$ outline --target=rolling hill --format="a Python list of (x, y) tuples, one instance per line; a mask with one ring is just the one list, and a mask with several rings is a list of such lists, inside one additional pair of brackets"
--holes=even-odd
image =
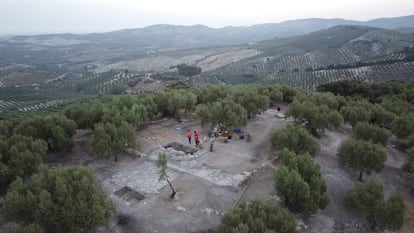
[[(318, 46), (322, 37), (311, 37), (319, 34), (310, 34), (304, 37), (296, 37), (292, 40), (283, 40), (294, 36), (303, 35), (341, 25), (361, 25), (381, 27), (390, 29), (414, 27), (414, 15), (395, 18), (387, 18), (371, 20), (365, 22), (341, 19), (322, 19), (314, 18), (293, 20), (277, 23), (260, 24), (247, 27), (242, 26), (238, 27), (211, 28), (201, 25), (186, 26), (170, 25), (154, 25), (143, 28), (122, 30), (104, 33), (82, 34), (78, 35), (69, 33), (63, 34), (38, 35), (32, 36), (14, 36), (0, 39), (0, 65), (11, 64), (26, 64), (52, 68), (67, 66), (71, 69), (81, 70), (85, 67), (105, 65), (121, 61), (141, 59), (150, 56), (168, 53), (167, 57), (172, 57), (170, 53), (191, 49), (219, 47), (237, 45), (245, 45), (249, 43), (278, 38), (278, 42), (289, 41), (295, 41), (305, 46), (294, 45), (292, 52), (299, 47), (312, 46), (311, 41)], [(351, 36), (346, 33), (360, 33), (357, 31), (367, 29), (345, 30), (345, 33), (341, 32), (342, 28), (337, 28), (337, 31), (331, 30), (324, 32), (339, 35), (322, 38), (331, 45), (338, 38), (338, 45)], [(124, 66), (117, 66), (114, 68), (124, 68)], [(302, 44), (303, 40), (310, 41)], [(174, 58), (180, 55), (172, 56)], [(276, 53), (277, 51), (269, 51)]]
[[(295, 37), (262, 41), (250, 47), (264, 52), (254, 57), (247, 58), (204, 73), (200, 82), (211, 82), (238, 83), (286, 83), (288, 79), (306, 79), (315, 80), (321, 78), (327, 82), (337, 79), (355, 79), (371, 81), (384, 81), (394, 79), (400, 79), (406, 81), (414, 78), (411, 61), (408, 61), (407, 65), (395, 64), (395, 67), (391, 64), (405, 62), (406, 52), (401, 52), (404, 48), (414, 46), (414, 36), (390, 30), (359, 26), (348, 26), (338, 26), (305, 35)], [(314, 85), (307, 85), (303, 88), (310, 90), (314, 89)], [(198, 81), (191, 80), (193, 85)], [(394, 72), (385, 71), (394, 69)]]
[[(106, 33), (86, 34), (82, 35), (64, 34), (29, 36), (18, 36), (0, 39), (0, 112), (26, 112), (58, 108), (67, 102), (98, 95), (106, 95), (128, 87), (130, 92), (144, 92), (162, 90), (169, 82), (182, 81), (190, 85), (199, 85), (207, 83), (223, 83), (227, 84), (250, 83), (273, 84), (280, 83), (301, 87), (307, 90), (314, 90), (318, 85), (333, 81), (353, 79), (374, 82), (393, 80), (413, 81), (414, 72), (413, 51), (414, 37), (410, 30), (413, 16), (394, 19), (381, 19), (365, 22), (361, 22), (338, 19), (311, 19), (288, 21), (278, 24), (264, 24), (247, 27), (227, 27), (219, 29), (208, 28), (202, 25), (186, 26), (156, 25), (140, 29), (129, 29)], [(171, 68), (182, 63), (202, 67), (202, 74), (191, 78), (177, 76)], [(369, 27), (353, 24), (374, 24), (386, 27), (399, 28), (394, 30)]]
[(356, 21), (337, 18), (331, 19), (311, 18), (285, 21), (280, 23), (270, 23), (247, 26), (212, 28), (202, 25), (185, 26), (161, 24), (149, 26), (144, 28), (126, 29), (104, 33), (80, 34), (82, 35), (68, 34), (60, 34), (10, 37), (8, 40), (16, 43), (24, 43), (49, 46), (68, 46), (72, 45), (96, 43), (103, 45), (129, 45), (133, 44), (136, 47), (146, 47), (158, 49), (187, 48), (218, 46), (239, 44), (276, 38), (282, 38), (306, 34), (340, 25), (357, 25), (374, 27), (386, 29), (395, 29), (405, 27), (414, 27), (414, 15), (394, 18), (383, 18), (366, 21)]

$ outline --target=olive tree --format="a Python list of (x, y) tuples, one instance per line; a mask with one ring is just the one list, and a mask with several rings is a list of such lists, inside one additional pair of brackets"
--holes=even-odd
[(258, 87), (251, 85), (245, 85), (243, 86), (237, 86), (233, 87), (228, 95), (228, 98), (230, 98), (234, 100), (234, 102), (240, 104), (247, 112), (248, 119), (252, 117), (260, 111), (262, 111), (268, 108), (269, 106), (270, 101), (269, 97), (263, 94), (258, 92)]
[(5, 192), (10, 183), (18, 177), (26, 178), (30, 176), (38, 170), (38, 167), (46, 156), (47, 146), (45, 142), (41, 140), (19, 135), (14, 135), (9, 138), (0, 135), (0, 194)]
[(281, 86), (279, 85), (272, 85), (270, 86), (258, 86), (258, 93), (262, 94), (266, 96), (270, 99), (270, 103), (268, 104), (275, 104), (279, 102), (283, 101), (283, 94), (281, 90)]
[(390, 112), (384, 108), (380, 105), (378, 104), (374, 104), (371, 110), (371, 117), (369, 122), (373, 124), (384, 128), (391, 129), (392, 127), (392, 122), (395, 120), (396, 116), (396, 115)]
[(104, 106), (103, 105), (100, 101), (97, 100), (85, 103), (78, 103), (72, 104), (68, 106), (64, 109), (64, 114), (67, 118), (72, 120), (75, 121), (79, 129), (93, 129), (94, 124), (99, 122), (101, 119), (103, 114), (103, 110)]
[(218, 101), (220, 99), (221, 99), (225, 98), (228, 94), (229, 90), (229, 86), (206, 84), (208, 85), (203, 85), (199, 87), (195, 90), (195, 93), (197, 97), (197, 104), (206, 104)]
[(385, 96), (382, 100), (380, 104), (386, 109), (391, 112), (397, 115), (401, 115), (408, 114), (414, 110), (414, 107), (407, 101), (399, 95), (391, 95), (389, 96)]
[(406, 151), (408, 156), (406, 162), (403, 164), (402, 169), (404, 172), (413, 173), (414, 173), (414, 147), (411, 147)]
[(392, 132), (399, 138), (406, 138), (410, 136), (410, 135), (414, 133), (414, 123), (412, 119), (413, 119), (414, 115), (413, 113), (409, 114), (403, 114), (397, 117), (392, 123)]
[(349, 105), (341, 108), (340, 113), (342, 116), (345, 122), (349, 122), (353, 128), (358, 122), (368, 122), (371, 118), (371, 114), (370, 110), (363, 106), (357, 105)]
[(383, 146), (387, 146), (389, 137), (390, 137), (390, 133), (387, 129), (374, 125), (370, 124), (367, 122), (358, 122), (354, 128), (353, 131), (353, 136), (355, 139), (369, 141), (375, 144), (379, 144)]
[(104, 157), (118, 154), (124, 150), (128, 143), (132, 138), (134, 134), (134, 129), (131, 125), (124, 121), (121, 121), (119, 124), (115, 123), (99, 123), (95, 124), (93, 134), (89, 143), (89, 151), (92, 155), (103, 158)]
[(284, 148), (280, 153), (283, 163), (274, 174), (275, 188), (278, 195), (291, 210), (306, 214), (311, 214), (315, 212), (319, 209), (324, 209), (329, 203), (329, 198), (326, 192), (327, 188), (325, 183), (322, 179), (320, 167), (312, 158), (309, 154), (296, 155), (296, 154)]
[(294, 100), (295, 96), (299, 94), (304, 92), (303, 90), (296, 87), (294, 87), (286, 85), (281, 85), (280, 84), (279, 89), (282, 93), (283, 99), (283, 101), (290, 103)]
[(296, 123), (302, 125), (307, 129), (313, 134), (316, 135), (319, 130), (330, 129), (335, 128), (339, 126), (343, 123), (343, 119), (337, 110), (339, 104), (336, 97), (334, 95), (325, 93), (312, 93), (314, 94), (300, 95), (296, 96), (294, 100), (288, 107), (286, 114), (288, 116), (294, 117)]
[(308, 153), (313, 156), (314, 156), (318, 153), (320, 148), (317, 142), (310, 133), (301, 127), (297, 126), (288, 126), (273, 132), (270, 138), (271, 144), (274, 149), (281, 150), (285, 148), (298, 154)]
[(157, 94), (155, 99), (155, 103), (156, 103), (158, 108), (158, 112), (162, 113), (164, 115), (171, 115), (176, 116), (179, 110), (183, 109), (187, 111), (193, 110), (197, 101), (197, 96), (189, 90), (183, 89), (177, 90), (171, 90), (162, 92)]
[(217, 228), (217, 233), (246, 233), (250, 232), (259, 233), (267, 233), (271, 232), (278, 233), (296, 233), (295, 217), (287, 210), (272, 203), (258, 200), (253, 200), (249, 205), (243, 202), (227, 212), (222, 218), (220, 223)]
[(12, 134), (13, 128), (13, 122), (8, 120), (0, 120), (0, 135), (8, 136)]
[(387, 156), (385, 148), (378, 144), (361, 140), (357, 140), (351, 138), (342, 143), (338, 150), (337, 154), (340, 164), (345, 167), (349, 167), (360, 172), (358, 180), (362, 181), (362, 176), (364, 172), (368, 174), (374, 171), (377, 172), (381, 171), (383, 169)]
[(228, 130), (231, 128), (237, 128), (242, 126), (247, 123), (247, 113), (245, 109), (241, 106), (233, 101), (228, 99), (221, 99), (217, 101), (207, 104), (199, 105), (196, 112), (201, 121), (202, 126), (209, 125), (212, 127), (218, 126), (220, 131), (223, 132)]
[(22, 120), (14, 129), (14, 133), (39, 139), (42, 139), (47, 142), (49, 149), (53, 151), (64, 151), (62, 150), (70, 151), (74, 145), (72, 139), (72, 137), (76, 132), (77, 125), (74, 121), (67, 118), (62, 114), (55, 114), (57, 115), (40, 116), (28, 117)]
[(42, 227), (45, 232), (68, 233), (72, 233), (91, 230), (106, 223), (114, 210), (114, 206), (101, 190), (92, 171), (87, 168), (79, 166), (62, 168), (50, 169), (46, 167), (42, 167), (38, 174), (33, 175), (30, 179), (24, 182), (19, 178), (11, 184), (1, 206), (1, 214), (7, 220), (27, 224), (36, 224)]
[(364, 214), (371, 225), (372, 231), (376, 228), (383, 230), (387, 229), (392, 230), (397, 230), (402, 227), (406, 208), (403, 197), (401, 193), (395, 193), (390, 196), (388, 200), (384, 200), (384, 192), (382, 183), (374, 180), (363, 184), (359, 182), (355, 183), (351, 189), (347, 190), (343, 197), (343, 202), (344, 206), (352, 210), (355, 210)]

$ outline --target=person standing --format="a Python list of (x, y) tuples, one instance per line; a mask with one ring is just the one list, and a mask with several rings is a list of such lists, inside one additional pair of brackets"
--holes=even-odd
[(190, 145), (191, 143), (192, 134), (190, 130), (187, 130), (187, 135), (189, 143)]
[(199, 134), (195, 131), (194, 130), (195, 144), (197, 146), (198, 146), (199, 140)]

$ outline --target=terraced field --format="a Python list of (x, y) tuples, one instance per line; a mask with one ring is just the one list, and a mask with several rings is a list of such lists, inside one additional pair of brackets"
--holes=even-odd
[(279, 72), (271, 74), (258, 82), (270, 84), (285, 84), (302, 88), (309, 91), (314, 90), (320, 85), (327, 83), (345, 80), (354, 80), (374, 82), (383, 82), (395, 80), (406, 81), (410, 81), (414, 80), (414, 62), (401, 62), (387, 65), (379, 65), (355, 68), (344, 69), (321, 70), (309, 72)]
[(34, 111), (45, 110), (45, 109), (57, 107), (64, 104), (66, 102), (62, 99), (58, 100), (53, 100), (44, 102), (34, 101), (4, 101), (0, 100), (0, 113), (11, 111), (27, 112)]
[(394, 80), (396, 80), (408, 82), (412, 82), (414, 79), (414, 62), (400, 62), (393, 64), (372, 66), (371, 72), (367, 74), (369, 80), (375, 82), (384, 82)]
[(166, 87), (167, 84), (163, 82), (154, 80), (146, 81), (148, 80), (143, 80), (142, 82), (138, 83), (134, 87), (128, 88), (127, 93), (137, 94), (138, 93), (147, 93), (158, 92), (162, 90)]
[(216, 83), (220, 81), (230, 84), (255, 82), (260, 83), (283, 83), (303, 87), (308, 90), (313, 90), (315, 86), (327, 82), (346, 79), (353, 79), (374, 81), (399, 80), (407, 81), (413, 78), (410, 64), (403, 64), (408, 48), (414, 46), (414, 41), (412, 37), (391, 31), (357, 26), (339, 26), (333, 28), (297, 37), (262, 41), (251, 47), (262, 52), (255, 56), (233, 62), (213, 70), (203, 73), (203, 77), (190, 82), (198, 84), (204, 82)]
[(246, 58), (257, 56), (257, 55), (262, 53), (261, 51), (254, 49), (240, 49), (242, 50), (237, 50), (221, 53), (215, 54), (211, 56), (209, 56), (199, 61), (196, 65), (201, 68), (203, 72), (205, 72), (213, 70), (225, 65), (237, 62)]
[(106, 94), (110, 92), (111, 88), (117, 85), (125, 86), (129, 79), (130, 79), (140, 74), (139, 73), (122, 70), (112, 70), (107, 72), (103, 73), (96, 74), (88, 73), (74, 75), (69, 78), (65, 78), (61, 83), (56, 83), (55, 86), (71, 92), (79, 92), (93, 94)]
[[(410, 82), (414, 80), (414, 62), (398, 62), (393, 64), (366, 66), (356, 68), (338, 69), (327, 69), (312, 71), (277, 71), (266, 75), (266, 71), (262, 67), (250, 68), (246, 73), (234, 72), (238, 75), (225, 74), (224, 71), (214, 76), (208, 75), (203, 75), (200, 77), (189, 80), (187, 84), (197, 86), (206, 83), (210, 83), (215, 84), (220, 83), (224, 84), (247, 83), (274, 84), (284, 84), (302, 88), (309, 91), (315, 90), (320, 85), (327, 83), (344, 80), (355, 80), (371, 82), (383, 82), (397, 80)], [(234, 65), (232, 69), (236, 69)], [(230, 68), (231, 66), (226, 67)]]
[[(30, 43), (31, 46), (39, 46), (45, 49), (41, 51), (5, 49), (2, 56), (10, 56), (9, 60), (0, 64), (0, 113), (17, 112), (47, 111), (58, 108), (69, 101), (98, 95), (119, 94), (125, 91), (129, 93), (142, 93), (159, 91), (165, 88), (168, 84), (181, 81), (190, 86), (198, 86), (206, 83), (223, 84), (244, 84), (248, 83), (271, 84), (285, 84), (311, 90), (322, 84), (342, 80), (359, 80), (371, 82), (381, 82), (393, 80), (412, 81), (414, 77), (414, 63), (409, 59), (412, 53), (410, 47), (414, 46), (414, 39), (407, 35), (392, 31), (356, 26), (340, 26), (302, 36), (280, 39), (276, 38), (265, 41), (234, 46), (190, 48), (184, 49), (174, 48), (162, 49), (149, 46), (136, 48), (132, 45), (108, 45), (103, 47), (87, 45), (78, 41), (65, 41), (69, 43), (62, 49), (58, 46), (45, 47), (47, 43), (58, 42), (53, 37), (42, 45)], [(201, 75), (190, 77), (180, 76), (172, 67), (182, 63), (199, 66), (202, 70)]]
[(344, 80), (351, 80), (368, 81), (367, 76), (370, 72), (370, 67), (362, 67), (360, 68), (347, 69), (333, 70), (321, 70), (309, 72), (279, 72), (271, 74), (266, 77), (259, 82), (269, 84), (285, 84), (291, 86), (299, 87), (305, 90), (311, 91), (316, 89), (320, 85), (327, 83), (339, 81)]
[[(222, 77), (234, 75), (254, 74), (258, 77), (264, 78), (270, 74), (277, 72), (306, 71), (311, 71), (316, 69), (320, 69), (332, 66), (351, 64), (354, 64), (360, 61), (359, 57), (346, 48), (341, 48), (339, 49), (322, 49), (295, 55), (289, 54), (270, 57), (266, 57), (258, 56), (252, 59), (245, 59), (228, 64), (209, 72), (204, 73), (207, 76), (217, 76)], [(405, 55), (398, 53), (393, 54), (382, 55), (375, 59), (369, 60), (369, 62), (376, 63), (381, 62), (385, 63), (390, 61), (390, 63), (400, 61), (404, 59)]]
[[(129, 84), (129, 81), (143, 75), (142, 73), (138, 72), (122, 70), (112, 70), (107, 72), (98, 74), (88, 73), (68, 73), (58, 76), (60, 78), (51, 78), (49, 81), (34, 85), (28, 85), (0, 87), (0, 111), (3, 115), (19, 113), (54, 111), (59, 109), (69, 103), (94, 96), (112, 94), (113, 88), (120, 87), (123, 92)], [(148, 79), (136, 84), (130, 93), (155, 92), (165, 89), (166, 83), (158, 80)]]

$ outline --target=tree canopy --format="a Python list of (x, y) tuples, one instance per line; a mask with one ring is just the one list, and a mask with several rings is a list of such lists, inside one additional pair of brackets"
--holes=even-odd
[(77, 103), (67, 106), (64, 110), (64, 114), (67, 118), (72, 120), (75, 121), (79, 129), (93, 129), (93, 125), (98, 122), (101, 121), (103, 113), (103, 104), (96, 100), (95, 101), (79, 104), (81, 103)]
[(359, 122), (368, 122), (375, 125), (386, 128), (391, 128), (391, 123), (396, 119), (396, 115), (389, 111), (379, 104), (373, 104), (369, 102), (365, 99), (352, 99), (348, 98), (346, 102), (345, 106), (341, 107), (340, 112), (345, 121), (350, 123), (353, 128)]
[(175, 116), (179, 110), (183, 109), (187, 111), (193, 110), (197, 101), (197, 96), (189, 90), (181, 89), (173, 90), (161, 92), (156, 95), (155, 101), (158, 107), (158, 112), (160, 112), (164, 115), (171, 115)]
[(339, 106), (339, 104), (335, 96), (331, 94), (325, 93), (311, 93), (313, 94), (301, 95), (297, 95), (293, 101), (288, 107), (286, 112), (286, 116), (290, 116), (294, 117), (296, 123), (303, 126), (307, 129), (313, 134), (316, 135), (318, 130), (330, 129), (335, 128), (339, 126), (343, 123), (343, 119), (337, 110)]
[(344, 206), (352, 210), (355, 210), (364, 214), (371, 225), (372, 230), (373, 229), (377, 228), (381, 230), (387, 229), (392, 230), (397, 230), (402, 227), (406, 208), (403, 197), (401, 193), (393, 193), (388, 200), (384, 200), (384, 192), (382, 183), (378, 181), (373, 180), (364, 184), (356, 182), (351, 189), (347, 190), (343, 197), (343, 202)]
[(5, 136), (0, 136), (0, 194), (4, 193), (11, 182), (18, 177), (26, 178), (30, 176), (37, 171), (38, 167), (43, 161), (46, 156), (47, 147), (45, 141), (37, 139), (35, 140), (29, 137), (18, 135), (14, 135), (7, 139)]
[(340, 111), (340, 113), (342, 116), (345, 122), (349, 122), (353, 128), (358, 122), (366, 122), (370, 121), (371, 117), (371, 114), (370, 109), (372, 105), (368, 102), (365, 100), (362, 100), (358, 101), (349, 101), (346, 106), (342, 107)]
[(271, 144), (274, 149), (281, 150), (285, 148), (298, 154), (308, 153), (313, 156), (314, 156), (318, 153), (320, 148), (317, 142), (308, 131), (298, 126), (288, 126), (273, 132), (270, 138)]
[(223, 216), (220, 223), (217, 228), (217, 233), (247, 233), (251, 232), (258, 233), (296, 233), (295, 217), (287, 210), (272, 203), (258, 200), (253, 200), (250, 204), (242, 203), (229, 211)]
[(413, 111), (414, 110), (414, 106), (411, 105), (408, 101), (404, 99), (399, 97), (399, 96), (394, 95), (392, 96), (386, 96), (382, 99), (381, 104), (385, 109), (397, 115), (407, 114)]
[(303, 90), (295, 87), (293, 87), (286, 85), (281, 85), (280, 84), (279, 89), (282, 93), (283, 99), (283, 101), (290, 103), (294, 100), (295, 96), (299, 94), (304, 92)]
[(11, 184), (1, 207), (2, 216), (7, 220), (27, 224), (36, 224), (42, 227), (46, 232), (67, 233), (75, 233), (81, 230), (90, 230), (105, 223), (114, 211), (114, 207), (101, 190), (95, 179), (93, 172), (85, 167), (75, 166), (74, 167), (50, 169), (42, 167), (39, 173), (34, 175), (25, 182), (19, 178)]
[(414, 147), (410, 147), (406, 152), (407, 152), (407, 159), (405, 163), (403, 164), (402, 169), (404, 172), (413, 173), (414, 173)]
[(398, 94), (403, 92), (404, 90), (403, 84), (399, 82), (375, 83), (368, 83), (359, 81), (349, 80), (343, 80), (341, 81), (324, 84), (318, 87), (316, 91), (330, 92), (334, 94), (338, 94), (342, 96), (361, 97), (365, 98), (371, 102), (380, 102), (382, 98), (387, 95), (394, 94)]
[(326, 192), (327, 190), (326, 185), (321, 176), (320, 167), (312, 158), (309, 154), (296, 155), (294, 152), (285, 149), (280, 152), (280, 154), (283, 160), (283, 164), (278, 168), (274, 175), (275, 189), (279, 197), (283, 199), (285, 204), (291, 209), (298, 212), (306, 214), (310, 214), (315, 212), (319, 209), (325, 208), (329, 203), (329, 198)]
[(339, 148), (337, 154), (340, 164), (345, 167), (349, 167), (360, 172), (359, 180), (362, 181), (362, 176), (364, 172), (368, 174), (374, 171), (377, 172), (381, 171), (383, 169), (387, 156), (385, 148), (378, 144), (374, 144), (363, 140), (358, 140), (350, 138), (343, 142)]
[(396, 115), (390, 112), (384, 108), (379, 104), (375, 104), (371, 109), (371, 115), (370, 120), (369, 122), (380, 127), (391, 129), (392, 125), (392, 122), (396, 119)]
[(245, 109), (240, 105), (229, 99), (222, 99), (215, 102), (201, 105), (199, 105), (196, 112), (201, 121), (202, 126), (207, 125), (213, 127), (218, 126), (220, 131), (223, 132), (228, 130), (232, 128), (237, 128), (243, 126), (247, 123), (247, 113)]
[(95, 124), (93, 134), (90, 141), (89, 146), (89, 152), (93, 155), (97, 157), (104, 158), (111, 155), (117, 154), (123, 151), (127, 144), (132, 138), (134, 134), (133, 127), (125, 121), (121, 121), (119, 124), (115, 123), (99, 123)]
[(252, 117), (260, 111), (267, 109), (269, 107), (270, 99), (269, 97), (263, 94), (259, 93), (259, 90), (257, 86), (246, 85), (240, 87), (238, 86), (231, 88), (227, 96), (235, 101), (233, 102), (240, 104), (247, 112), (248, 118)]
[(375, 144), (379, 144), (385, 147), (387, 146), (389, 137), (390, 137), (390, 133), (387, 129), (383, 128), (370, 124), (367, 122), (358, 122), (353, 130), (353, 136), (355, 139), (369, 141)]
[(75, 122), (67, 118), (61, 114), (53, 114), (55, 115), (42, 116), (38, 115), (30, 118), (26, 118), (17, 125), (14, 129), (14, 134), (22, 135), (44, 140), (48, 144), (48, 148), (53, 151), (70, 151), (73, 146), (72, 136), (75, 134), (77, 126)]
[(414, 123), (413, 121), (414, 113), (409, 113), (411, 114), (404, 114), (397, 117), (392, 123), (392, 132), (398, 137), (404, 139), (402, 138), (406, 138), (409, 136), (414, 133)]
[(184, 63), (181, 64), (176, 66), (177, 69), (179, 74), (184, 76), (189, 77), (199, 74), (201, 74), (201, 68), (194, 66), (190, 66)]

